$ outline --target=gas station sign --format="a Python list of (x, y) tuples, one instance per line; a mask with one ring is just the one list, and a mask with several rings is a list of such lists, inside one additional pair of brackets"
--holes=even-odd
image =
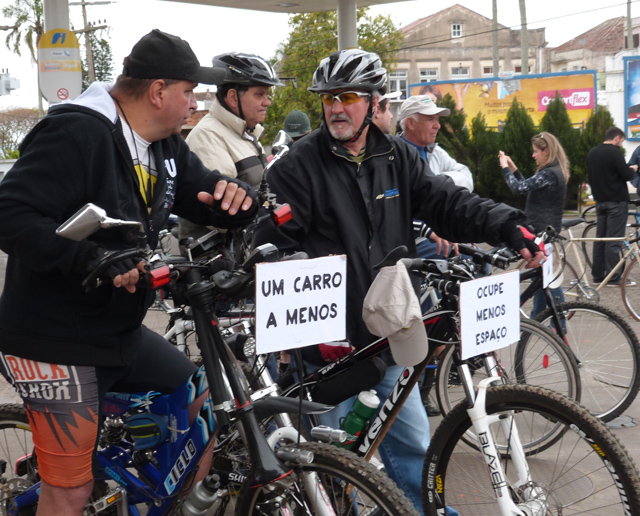
[(38, 45), (38, 59), (40, 90), (49, 103), (55, 103), (76, 98), (81, 93), (82, 85), (82, 73), (79, 43), (74, 33), (65, 29), (52, 29), (43, 35)]

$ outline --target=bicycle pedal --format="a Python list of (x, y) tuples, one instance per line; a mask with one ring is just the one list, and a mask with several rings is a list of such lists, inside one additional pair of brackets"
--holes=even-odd
[(108, 491), (106, 495), (94, 502), (88, 504), (85, 508), (85, 512), (88, 508), (91, 514), (96, 514), (120, 502), (124, 504), (126, 503), (126, 490), (121, 487), (115, 488)]

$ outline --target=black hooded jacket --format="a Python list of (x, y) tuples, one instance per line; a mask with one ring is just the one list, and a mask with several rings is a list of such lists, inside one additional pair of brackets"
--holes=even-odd
[(85, 204), (91, 202), (106, 210), (109, 217), (143, 222), (151, 249), (156, 245), (159, 232), (172, 212), (200, 223), (224, 227), (245, 223), (254, 216), (257, 207), (233, 217), (217, 214), (196, 199), (198, 191), (213, 191), (218, 179), (231, 180), (205, 168), (179, 134), (151, 144), (158, 170), (153, 206), (149, 212), (140, 192), (130, 152), (106, 84), (96, 83), (73, 103), (52, 107), (49, 114), (30, 132), (20, 147), (21, 157), (0, 184), (0, 248), (9, 255), (4, 289), (0, 298), (0, 351), (36, 360), (63, 364), (117, 366), (129, 361), (138, 339), (143, 318), (153, 299), (153, 291), (140, 287), (132, 294), (108, 284), (86, 293), (81, 285), (82, 277), (76, 271), (84, 255), (98, 244), (107, 249), (135, 248), (137, 241), (136, 231), (130, 228), (102, 229), (84, 241), (76, 242), (55, 235), (57, 227)]
[(366, 158), (359, 164), (351, 160), (345, 148), (332, 138), (324, 124), (320, 128), (297, 142), (286, 155), (271, 168), (267, 177), (272, 192), (276, 194), (278, 203), (290, 203), (294, 219), (281, 226), (279, 234), (258, 234), (258, 242), (272, 241), (282, 251), (304, 250), (312, 258), (334, 254), (347, 254), (347, 336), (356, 347), (362, 347), (376, 339), (367, 330), (362, 318), (362, 307), (365, 295), (375, 276), (374, 266), (396, 247), (403, 245), (408, 246), (411, 256), (416, 256), (412, 219), (424, 220), (441, 237), (456, 242), (487, 242), (494, 244), (506, 241), (516, 225), (526, 223), (522, 211), (480, 197), (455, 184), (446, 176), (433, 176), (415, 149), (399, 138), (385, 135), (373, 124), (369, 125), (366, 143)]

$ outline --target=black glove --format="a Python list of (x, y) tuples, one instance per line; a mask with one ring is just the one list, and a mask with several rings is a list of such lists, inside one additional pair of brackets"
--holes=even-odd
[(92, 242), (88, 247), (81, 252), (76, 262), (74, 270), (84, 278), (91, 276), (98, 278), (108, 278), (112, 280), (119, 275), (124, 274), (135, 268), (142, 259), (139, 255), (135, 254), (136, 250), (132, 250), (121, 258), (114, 261), (109, 260), (116, 255), (123, 253), (123, 251), (109, 251), (98, 245)]
[(518, 251), (526, 247), (531, 253), (533, 255), (538, 252), (542, 252), (546, 256), (544, 241), (531, 232), (530, 230), (523, 226), (516, 226), (511, 232), (509, 236), (509, 245), (513, 250)]

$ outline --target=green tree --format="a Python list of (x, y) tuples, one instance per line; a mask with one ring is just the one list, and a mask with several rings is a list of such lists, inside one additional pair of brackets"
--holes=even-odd
[(502, 176), (497, 158), (500, 135), (487, 127), (486, 119), (483, 113), (479, 113), (476, 117), (472, 119), (470, 124), (471, 136), (468, 148), (470, 167), (474, 176), (475, 185), (474, 190), (478, 195), (513, 205), (520, 206), (522, 201), (510, 191)]
[[(42, 0), (14, 0), (13, 4), (2, 8), (2, 13), (5, 18), (12, 19), (14, 25), (7, 28), (8, 32), (5, 42), (7, 48), (21, 57), (23, 44), (29, 51), (33, 62), (37, 64), (37, 47), (41, 37), (44, 33), (44, 12)], [(38, 110), (39, 116), (43, 116), (44, 112), (41, 92), (38, 90)]]
[(537, 133), (533, 121), (524, 104), (518, 102), (517, 97), (515, 97), (508, 111), (506, 116), (503, 130), (500, 139), (500, 147), (506, 154), (510, 156), (524, 177), (528, 177), (532, 175), (535, 170), (535, 163), (532, 158), (531, 138)]
[[(307, 113), (314, 129), (321, 125), (323, 118), (321, 106), (317, 94), (308, 92), (307, 88), (311, 86), (313, 74), (320, 61), (337, 49), (337, 16), (335, 11), (299, 14), (290, 17), (289, 24), (291, 31), (287, 40), (281, 45), (276, 54), (275, 64), (281, 78), (285, 78), (286, 86), (275, 89), (273, 102), (267, 113), (263, 142), (270, 143), (278, 131), (282, 128), (286, 115), (295, 108)], [(389, 17), (380, 15), (373, 17), (369, 15), (367, 8), (357, 10), (359, 47), (377, 53), (381, 58), (385, 67), (391, 72), (395, 63), (395, 56), (402, 43), (402, 36)]]
[[(91, 46), (95, 77), (95, 81), (108, 82), (112, 82), (114, 69), (112, 51), (109, 43), (106, 39), (97, 37), (95, 33), (92, 32), (89, 37)], [(86, 90), (90, 86), (86, 53), (85, 47), (82, 62), (82, 91)]]
[(452, 156), (457, 161), (469, 166), (469, 159), (468, 148), (470, 140), (469, 130), (466, 126), (466, 115), (463, 109), (457, 109), (456, 102), (448, 92), (444, 97), (436, 102), (438, 106), (447, 108), (451, 111), (449, 116), (440, 118), (441, 129), (438, 131), (437, 140), (438, 144)]
[(580, 135), (579, 130), (575, 129), (570, 119), (563, 98), (557, 91), (556, 96), (548, 105), (545, 113), (540, 122), (540, 132), (545, 131), (551, 133), (558, 139), (564, 150), (571, 165), (571, 176), (567, 187), (566, 206), (576, 207), (577, 203), (579, 186), (584, 180), (586, 171), (577, 160), (579, 154), (580, 140)]

